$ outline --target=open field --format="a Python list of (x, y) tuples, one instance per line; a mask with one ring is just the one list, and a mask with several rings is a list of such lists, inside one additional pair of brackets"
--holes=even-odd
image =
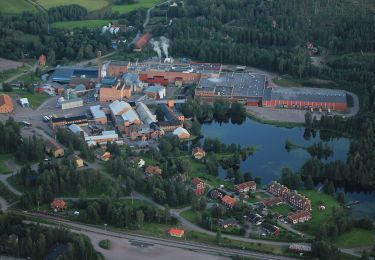
[(5, 163), (5, 161), (11, 158), (12, 158), (13, 155), (11, 154), (0, 154), (0, 174), (6, 174), (12, 172), (11, 169), (9, 169)]
[(36, 11), (35, 7), (29, 3), (25, 0), (3, 0), (1, 1), (0, 2), (0, 10), (2, 13), (11, 14), (16, 14), (21, 13), (25, 11), (32, 12)]
[[(301, 194), (307, 197), (311, 200), (312, 204), (312, 220), (301, 225), (305, 228), (303, 230), (309, 234), (314, 234), (320, 225), (327, 223), (330, 219), (332, 212), (334, 208), (340, 207), (339, 203), (332, 196), (315, 191), (308, 190), (310, 191), (300, 191), (300, 195)], [(318, 206), (320, 201), (322, 202), (326, 209), (324, 210), (318, 210)]]
[(56, 7), (62, 5), (67, 5), (76, 4), (86, 8), (89, 12), (101, 9), (109, 5), (109, 2), (105, 0), (37, 0), (37, 3), (44, 7), (47, 10), (52, 7)]
[(250, 195), (250, 196), (247, 200), (248, 202), (253, 203), (265, 200), (266, 199), (271, 197), (268, 193), (262, 192), (255, 192)]
[(103, 26), (106, 25), (111, 22), (115, 22), (116, 21), (106, 20), (81, 20), (79, 21), (66, 21), (56, 22), (52, 24), (53, 29), (54, 28), (63, 29), (84, 28), (82, 27), (91, 28), (98, 28)]
[(198, 225), (200, 221), (199, 217), (199, 213), (198, 212), (191, 209), (184, 211), (181, 213), (182, 218), (183, 217), (192, 223), (193, 223)]
[[(28, 68), (26, 67), (21, 66), (21, 67), (14, 68), (3, 70), (2, 69), (2, 72), (0, 67), (0, 82), (3, 82), (12, 77), (18, 74), (23, 73), (28, 71)], [(0, 66), (1, 68), (1, 64)]]
[(338, 237), (336, 244), (338, 247), (347, 248), (353, 248), (365, 246), (371, 246), (374, 244), (375, 240), (375, 231), (373, 230), (353, 229), (353, 230), (342, 235)]
[(286, 204), (280, 204), (282, 205), (278, 205), (271, 207), (271, 209), (272, 211), (283, 215), (283, 216), (287, 216), (291, 211), (292, 213), (292, 207)]
[(133, 4), (115, 5), (112, 6), (112, 11), (115, 12), (124, 13), (128, 13), (137, 9), (142, 8), (149, 8), (155, 5), (160, 2), (162, 1), (158, 0), (138, 0), (138, 2)]
[[(9, 92), (3, 93), (17, 98), (28, 98), (30, 105), (31, 108), (35, 109), (41, 105), (44, 101), (50, 97), (46, 94), (36, 93), (30, 93), (26, 91), (22, 90), (14, 90), (11, 92)], [(0, 94), (2, 94), (1, 91)]]

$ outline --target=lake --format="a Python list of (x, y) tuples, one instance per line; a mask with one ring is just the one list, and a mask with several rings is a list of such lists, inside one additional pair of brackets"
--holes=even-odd
[[(307, 159), (311, 157), (309, 153), (303, 149), (293, 149), (288, 152), (285, 148), (285, 143), (287, 139), (295, 144), (303, 146), (308, 146), (320, 141), (319, 134), (309, 140), (304, 139), (304, 127), (285, 128), (261, 123), (248, 118), (241, 125), (229, 123), (222, 123), (214, 122), (202, 125), (202, 135), (206, 138), (219, 138), (223, 143), (228, 144), (234, 143), (243, 146), (256, 146), (256, 152), (252, 155), (248, 157), (246, 161), (242, 162), (240, 168), (242, 172), (251, 171), (254, 178), (258, 176), (262, 178), (262, 183), (267, 184), (279, 178), (283, 167), (288, 167), (294, 171), (299, 170)], [(351, 141), (347, 138), (336, 138), (325, 142), (331, 147), (334, 153), (327, 161), (338, 160), (346, 161), (347, 154), (349, 147)], [(220, 178), (226, 178), (226, 171), (220, 168), (219, 175)]]

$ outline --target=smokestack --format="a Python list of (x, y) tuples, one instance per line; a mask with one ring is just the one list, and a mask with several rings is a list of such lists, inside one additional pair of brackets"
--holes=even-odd
[(161, 42), (161, 46), (164, 53), (167, 59), (168, 57), (169, 59), (168, 51), (170, 40), (167, 38), (163, 36), (160, 37)]
[(99, 51), (97, 52), (98, 68), (98, 81), (100, 84), (101, 80), (101, 72), (102, 68), (101, 59), (101, 51)]
[(151, 45), (152, 43), (153, 49), (157, 54), (159, 58), (160, 59), (161, 59), (161, 55), (162, 55), (160, 47), (160, 42), (156, 41), (153, 39), (150, 40)]

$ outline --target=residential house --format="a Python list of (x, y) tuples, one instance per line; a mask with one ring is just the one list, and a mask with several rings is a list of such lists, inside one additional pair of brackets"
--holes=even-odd
[(62, 211), (66, 209), (67, 207), (67, 206), (64, 200), (55, 199), (50, 205), (51, 208), (55, 211)]
[(226, 194), (224, 194), (217, 189), (214, 189), (210, 191), (210, 197), (213, 199), (217, 199), (221, 200), (224, 196)]
[(199, 178), (194, 178), (192, 181), (193, 188), (195, 193), (197, 196), (201, 196), (204, 195), (205, 191), (205, 182)]
[(229, 208), (233, 208), (235, 205), (237, 201), (236, 200), (236, 199), (231, 197), (227, 195), (225, 195), (221, 200), (223, 205), (224, 205)]
[(292, 212), (288, 214), (288, 221), (293, 224), (295, 224), (308, 221), (312, 218), (312, 214), (308, 211), (301, 210), (303, 211)]
[(170, 236), (177, 237), (181, 238), (184, 234), (184, 230), (180, 229), (172, 228), (168, 230), (168, 233)]
[(205, 151), (201, 148), (199, 147), (195, 147), (192, 152), (192, 154), (196, 160), (197, 159), (200, 160), (206, 156), (206, 155)]
[(161, 175), (162, 172), (160, 167), (158, 166), (157, 166), (150, 165), (146, 167), (145, 172), (146, 176), (151, 176), (156, 174), (157, 175)]
[(238, 184), (234, 186), (236, 193), (247, 193), (251, 190), (252, 191), (256, 190), (256, 182), (254, 181), (250, 181), (246, 182), (243, 182), (245, 183)]
[(264, 223), (262, 226), (262, 227), (269, 235), (273, 235), (278, 236), (280, 233), (280, 229), (274, 225), (268, 223)]
[(0, 113), (12, 113), (14, 109), (12, 100), (10, 96), (3, 94), (1, 95), (0, 96)]
[(299, 209), (306, 211), (310, 211), (312, 210), (311, 201), (307, 198), (302, 195), (301, 195), (296, 192), (290, 192), (287, 196), (287, 201), (293, 206)]
[(268, 192), (274, 195), (275, 196), (284, 197), (289, 193), (289, 189), (283, 185), (275, 181), (269, 186), (268, 191)]
[(181, 127), (176, 128), (173, 132), (173, 135), (175, 135), (180, 139), (189, 139), (190, 137), (190, 136), (189, 132), (185, 129)]
[(310, 245), (300, 244), (294, 244), (296, 243), (289, 245), (289, 251), (293, 252), (294, 253), (304, 253), (311, 252), (312, 250), (311, 246)]
[(230, 227), (236, 227), (238, 223), (237, 222), (235, 219), (231, 218), (229, 219), (219, 219), (218, 222), (219, 226), (222, 228), (226, 229)]
[(268, 199), (263, 201), (263, 203), (266, 207), (270, 207), (275, 205), (279, 205), (285, 203), (283, 199), (280, 197), (273, 197), (275, 198)]
[(263, 223), (264, 219), (259, 214), (250, 212), (247, 215), (247, 220), (256, 225), (259, 225)]
[(84, 164), (83, 159), (82, 159), (77, 155), (72, 155), (71, 154), (70, 159), (73, 163), (76, 168), (79, 168), (84, 166)]
[(52, 139), (49, 139), (45, 141), (45, 152), (55, 157), (56, 158), (64, 156), (64, 148)]
[(46, 57), (44, 54), (41, 54), (38, 59), (38, 63), (40, 67), (44, 67), (46, 63), (47, 58)]
[(99, 159), (103, 161), (108, 161), (112, 156), (110, 152), (105, 152), (102, 154), (100, 154), (96, 157)]

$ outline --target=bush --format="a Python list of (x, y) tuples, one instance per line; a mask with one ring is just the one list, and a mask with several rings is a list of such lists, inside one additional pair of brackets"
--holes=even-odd
[(110, 241), (107, 239), (103, 240), (102, 239), (99, 243), (99, 245), (101, 248), (109, 250), (111, 246)]

